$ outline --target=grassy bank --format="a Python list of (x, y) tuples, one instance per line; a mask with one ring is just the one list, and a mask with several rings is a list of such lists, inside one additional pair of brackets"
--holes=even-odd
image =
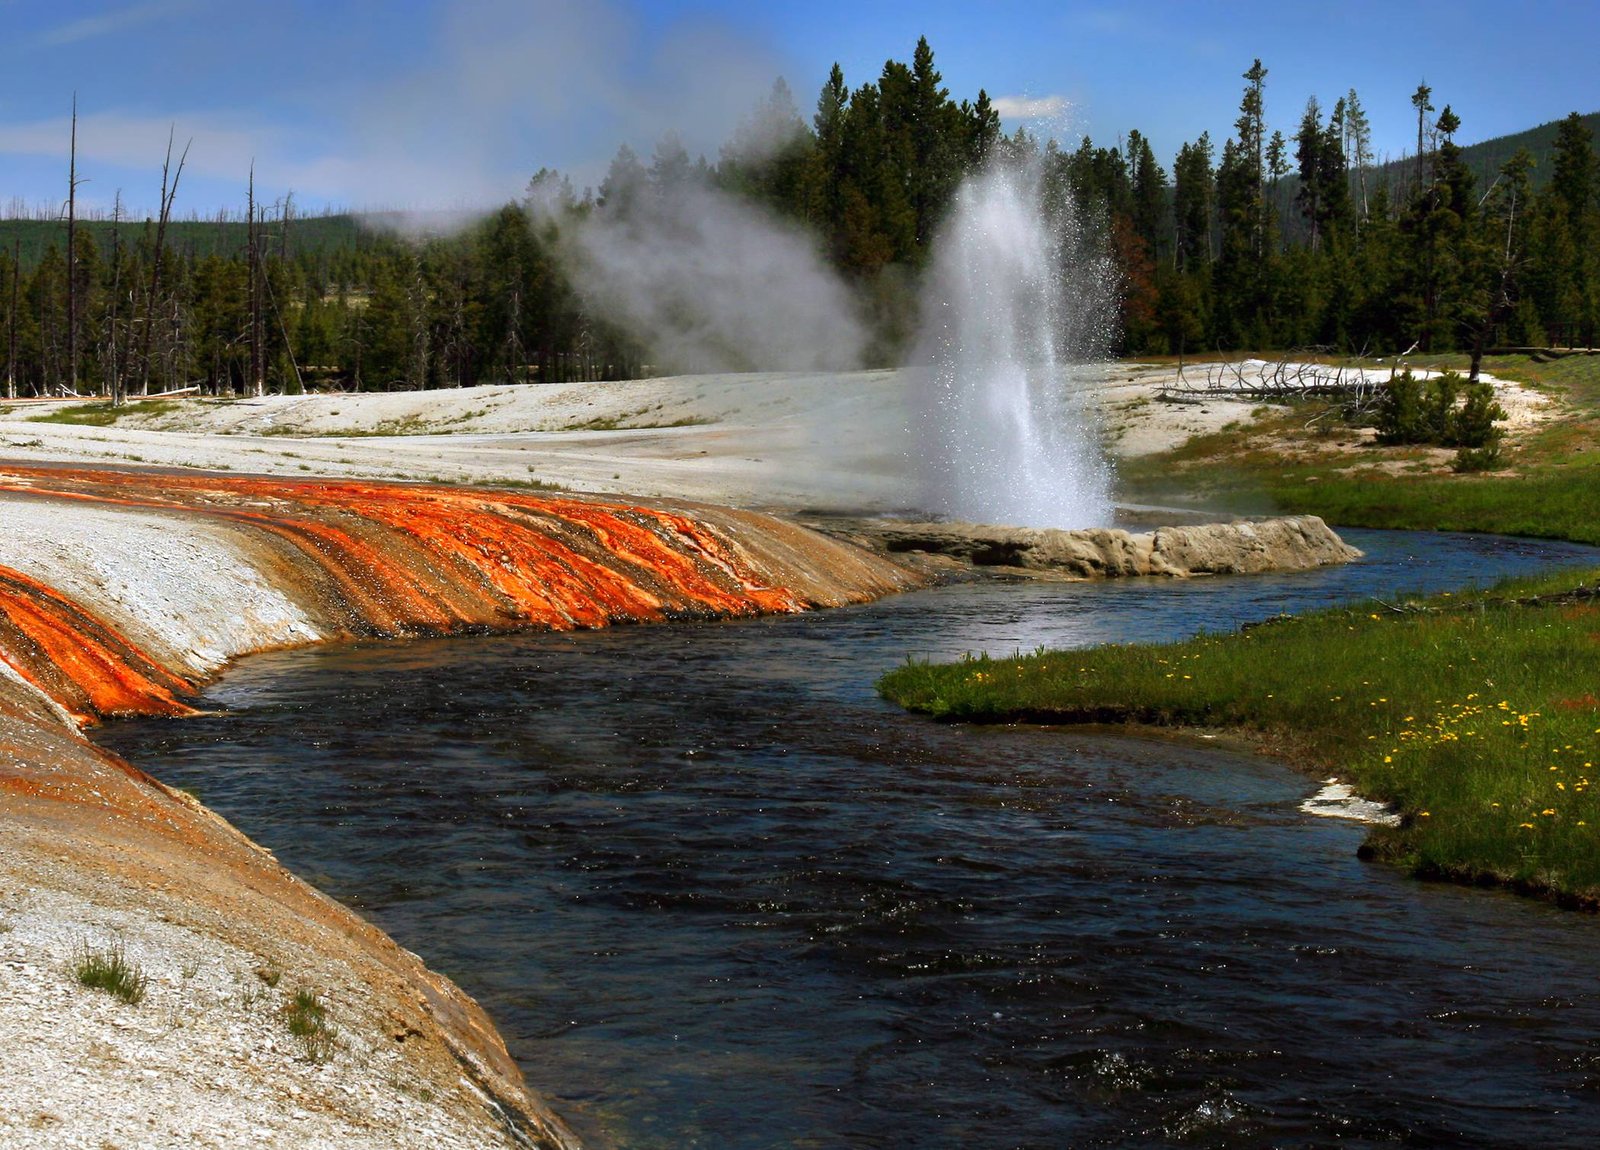
[(149, 416), (167, 414), (178, 409), (178, 404), (170, 400), (150, 400), (146, 399), (115, 406), (109, 400), (95, 401), (58, 408), (45, 414), (30, 416), (28, 421), (33, 422), (102, 427), (113, 426), (124, 418), (134, 416)]
[[(1487, 359), (1485, 371), (1541, 389), (1561, 406), (1561, 415), (1506, 446), (1501, 467), (1488, 475), (1456, 474), (1450, 470), (1450, 453), (1424, 448), (1374, 445), (1317, 403), (1262, 410), (1255, 421), (1214, 435), (1197, 437), (1173, 452), (1123, 463), (1119, 469), (1123, 498), (1131, 502), (1198, 504), (1232, 513), (1311, 513), (1339, 526), (1476, 531), (1600, 543), (1600, 517), (1593, 512), (1600, 487), (1600, 356), (1574, 356), (1542, 363), (1518, 354)], [(1465, 370), (1464, 358), (1441, 356), (1416, 361), (1418, 367)]]
[(1600, 795), (1591, 788), (1600, 758), (1600, 600), (1593, 593), (1600, 571), (1520, 582), (1488, 592), (1329, 611), (1167, 646), (1110, 646), (1083, 652), (1046, 652), (1005, 660), (974, 659), (948, 665), (909, 664), (883, 677), (878, 690), (891, 701), (941, 718), (974, 721), (1127, 721), (1243, 730), (1309, 768), (1338, 774), (1369, 796), (1394, 803), (1403, 815), (1402, 826), (1374, 831), (1369, 849), (1422, 875), (1505, 884), (1577, 905), (1600, 906)]

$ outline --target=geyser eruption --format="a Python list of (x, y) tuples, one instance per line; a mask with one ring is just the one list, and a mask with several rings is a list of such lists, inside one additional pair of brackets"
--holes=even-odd
[(1019, 526), (1074, 528), (1109, 524), (1112, 514), (1112, 470), (1099, 445), (1094, 415), (1074, 385), (1106, 349), (1114, 296), (1111, 266), (1069, 205), (1046, 211), (1037, 167), (995, 166), (961, 186), (929, 272), (919, 361), (927, 368), (919, 412), (922, 494), (927, 510), (958, 519)]

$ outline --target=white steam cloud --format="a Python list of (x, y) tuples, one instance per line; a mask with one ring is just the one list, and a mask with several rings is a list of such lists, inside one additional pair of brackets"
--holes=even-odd
[(1007, 96), (995, 98), (991, 103), (1002, 119), (1057, 119), (1067, 111), (1069, 104), (1065, 96), (1051, 95), (1043, 97)]
[(608, 188), (607, 203), (579, 221), (567, 217), (561, 243), (574, 281), (590, 304), (646, 342), (659, 366), (681, 372), (775, 371), (840, 371), (858, 368), (867, 339), (847, 288), (820, 257), (814, 237), (691, 177), (663, 185), (641, 179), (630, 185)]
[(679, 18), (659, 33), (648, 32), (633, 6), (613, 0), (472, 0), (440, 6), (439, 24), (427, 33), (434, 47), (429, 63), (393, 80), (346, 112), (347, 151), (328, 158), (322, 181), (341, 185), (347, 200), (383, 209), (502, 203), (541, 168), (559, 168), (580, 187), (597, 181), (619, 142), (643, 150), (671, 131), (679, 134), (691, 152), (712, 154), (769, 89), (784, 65), (772, 53), (708, 19)]

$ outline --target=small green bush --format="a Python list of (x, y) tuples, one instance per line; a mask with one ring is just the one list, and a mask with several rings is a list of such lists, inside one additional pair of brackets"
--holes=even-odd
[(114, 944), (106, 951), (91, 950), (85, 943), (75, 963), (74, 972), (81, 985), (109, 993), (131, 1005), (139, 1005), (145, 997), (148, 979), (144, 973), (128, 962), (120, 945)]
[(1470, 473), (1491, 470), (1501, 463), (1501, 454), (1498, 442), (1479, 448), (1459, 447), (1452, 463), (1452, 469), (1458, 473)]
[(314, 990), (300, 987), (282, 1010), (288, 1030), (299, 1042), (307, 1059), (318, 1064), (325, 1063), (331, 1058), (335, 1044), (335, 1033), (328, 1020), (326, 1007)]
[(1503, 432), (1495, 425), (1507, 415), (1494, 400), (1492, 387), (1485, 382), (1468, 383), (1454, 371), (1421, 381), (1408, 370), (1396, 375), (1384, 388), (1374, 418), (1380, 444), (1430, 444), (1461, 448), (1457, 470), (1481, 469), (1498, 460), (1498, 444)]
[(1496, 448), (1502, 433), (1495, 425), (1506, 418), (1506, 413), (1494, 399), (1492, 387), (1488, 383), (1478, 382), (1467, 385), (1462, 405), (1449, 411), (1446, 423), (1445, 445), (1466, 449)]

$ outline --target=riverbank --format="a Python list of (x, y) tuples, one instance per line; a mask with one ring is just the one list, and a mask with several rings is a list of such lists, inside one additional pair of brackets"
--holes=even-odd
[[(1342, 416), (1339, 400), (1313, 396), (1292, 404), (1258, 405), (1244, 418), (1124, 461), (1119, 470), (1123, 498), (1241, 514), (1315, 514), (1338, 526), (1479, 532), (1600, 543), (1600, 520), (1593, 514), (1594, 496), (1600, 481), (1600, 354), (1577, 354), (1552, 358), (1525, 354), (1490, 357), (1484, 367), (1495, 373), (1495, 400), (1508, 412), (1498, 463), (1486, 473), (1456, 474), (1450, 448), (1378, 444), (1374, 428), (1352, 425)], [(1466, 356), (1439, 355), (1406, 361), (1427, 370), (1467, 372)]]
[(1363, 850), (1424, 877), (1501, 886), (1588, 910), (1600, 909), (1600, 803), (1591, 786), (1600, 757), (1600, 704), (1592, 690), (1600, 605), (1597, 570), (1526, 581), (1489, 591), (1365, 605), (1289, 618), (1225, 635), (1207, 635), (1170, 646), (1118, 646), (940, 665), (909, 664), (882, 677), (879, 692), (896, 703), (942, 719), (973, 722), (1113, 723), (1228, 729), (1320, 776), (1333, 773), (1362, 795), (1394, 805), (1399, 825), (1375, 828)]
[[(527, 1091), (491, 1022), (465, 994), (355, 914), (309, 887), (204, 807), (86, 741), (82, 726), (115, 714), (188, 714), (195, 689), (240, 654), (364, 635), (392, 637), (748, 615), (856, 602), (921, 584), (917, 574), (785, 522), (734, 510), (423, 488), (13, 466), (0, 482), (0, 828), (0, 1015), (10, 1039), (0, 1046), (0, 1124), (9, 1146), (97, 1144), (134, 1137), (140, 1145), (575, 1146), (561, 1122)], [(84, 984), (84, 967), (120, 965), (124, 1000)]]

